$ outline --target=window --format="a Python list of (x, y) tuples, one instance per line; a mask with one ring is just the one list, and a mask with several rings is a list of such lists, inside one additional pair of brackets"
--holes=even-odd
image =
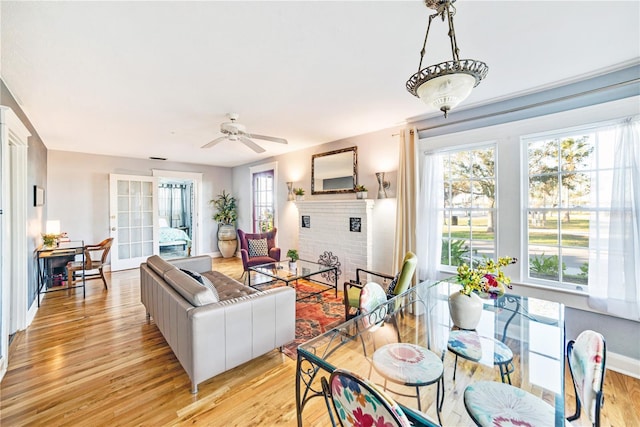
[(253, 232), (265, 232), (273, 229), (274, 225), (274, 170), (269, 170), (253, 174)]
[(486, 257), (495, 258), (496, 248), (495, 230), (496, 218), (496, 187), (495, 164), (495, 146), (482, 147), (442, 153), (444, 193), (443, 231), (441, 263), (445, 266), (457, 266), (463, 263), (472, 265)]
[(528, 277), (532, 282), (558, 284), (581, 290), (588, 284), (590, 251), (605, 249), (596, 247), (598, 240), (589, 235), (595, 230), (603, 230), (602, 226), (608, 224), (611, 205), (611, 195), (613, 168), (614, 131), (611, 127), (590, 128), (568, 131), (540, 137), (525, 138), (528, 172), (528, 197), (526, 202), (527, 230)]

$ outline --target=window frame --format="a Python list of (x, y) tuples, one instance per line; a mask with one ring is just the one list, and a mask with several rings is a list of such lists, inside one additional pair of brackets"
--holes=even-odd
[(258, 234), (260, 231), (256, 229), (255, 208), (256, 210), (255, 201), (254, 175), (270, 171), (272, 171), (273, 177), (272, 195), (273, 219), (273, 227), (277, 229), (278, 221), (278, 162), (272, 162), (249, 167), (250, 199), (250, 205), (251, 209), (250, 214), (251, 229)]
[[(557, 139), (561, 141), (566, 138), (576, 137), (579, 133), (583, 135), (591, 134), (595, 136), (593, 160), (594, 164), (589, 168), (577, 172), (592, 173), (599, 173), (610, 169), (601, 167), (598, 153), (601, 149), (598, 132), (602, 132), (613, 126), (623, 118), (619, 118), (585, 123), (581, 125), (562, 127), (541, 132), (524, 134), (520, 136), (521, 155), (521, 163), (522, 213), (521, 222), (522, 226), (521, 247), (521, 280), (527, 283), (567, 291), (575, 291), (579, 293), (588, 293), (588, 273), (587, 277), (587, 284), (563, 281), (565, 274), (559, 267), (558, 280), (552, 280), (531, 276), (531, 263), (529, 249), (529, 211), (533, 208), (529, 207), (529, 182), (531, 177), (529, 169), (529, 155), (528, 144), (531, 142)], [(599, 206), (593, 207), (591, 204), (587, 207), (574, 208), (566, 207), (560, 203), (554, 208), (537, 209), (559, 214), (564, 211), (577, 212), (586, 212), (598, 215), (602, 212), (608, 212), (610, 208), (603, 208)], [(562, 245), (562, 228), (560, 224), (557, 229), (558, 236), (557, 247), (559, 255), (559, 266), (563, 265), (563, 249), (571, 247)], [(559, 177), (570, 172), (563, 172), (559, 163), (557, 173)], [(587, 248), (581, 248), (589, 252), (591, 249), (587, 241)], [(600, 194), (595, 196), (600, 200)]]
[[(494, 224), (493, 223), (494, 230), (493, 245), (494, 257), (498, 257), (499, 251), (498, 245), (499, 241), (498, 236), (499, 230), (498, 226), (499, 220), (499, 191), (498, 164), (499, 152), (498, 141), (494, 139), (480, 142), (467, 143), (452, 145), (438, 149), (431, 150), (430, 153), (442, 156), (463, 152), (470, 152), (489, 148), (493, 149), (494, 166), (493, 170), (494, 190), (494, 204), (493, 208), (462, 208), (470, 212), (493, 212)], [(446, 226), (444, 223), (445, 214), (449, 211), (460, 210), (453, 207), (446, 208), (444, 199), (439, 217), (443, 222), (441, 239), (444, 240), (445, 231), (449, 231), (450, 237), (450, 228), (445, 230)], [(438, 266), (438, 271), (445, 273), (456, 273), (457, 266), (448, 264), (442, 264), (442, 254)], [(471, 230), (471, 224), (469, 224), (470, 236), (469, 242), (473, 244), (473, 234)], [(444, 177), (445, 172), (443, 159), (443, 184), (446, 184)], [(471, 177), (468, 181), (473, 182), (479, 179)], [(473, 251), (473, 245), (471, 245), (471, 251)]]

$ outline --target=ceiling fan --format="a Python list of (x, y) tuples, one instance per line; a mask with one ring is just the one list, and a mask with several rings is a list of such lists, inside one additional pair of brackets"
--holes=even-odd
[(250, 139), (251, 138), (264, 140), (284, 144), (288, 143), (286, 139), (274, 137), (248, 133), (244, 125), (236, 122), (240, 115), (236, 113), (229, 113), (228, 116), (231, 121), (222, 123), (220, 127), (220, 131), (223, 135), (202, 146), (201, 148), (210, 148), (225, 140), (234, 141), (239, 141), (257, 153), (265, 152), (265, 149), (260, 146)]

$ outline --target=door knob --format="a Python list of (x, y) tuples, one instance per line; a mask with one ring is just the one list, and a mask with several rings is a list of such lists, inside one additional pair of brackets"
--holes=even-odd
[(112, 231), (116, 231), (116, 227), (112, 227), (111, 230)]

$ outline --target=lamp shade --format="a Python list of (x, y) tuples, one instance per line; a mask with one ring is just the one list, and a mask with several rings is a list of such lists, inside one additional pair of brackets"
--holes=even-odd
[(47, 234), (59, 235), (60, 233), (60, 221), (58, 220), (47, 220), (45, 229)]
[(419, 98), (426, 104), (438, 110), (446, 112), (454, 108), (469, 96), (473, 88), (476, 84), (477, 80), (474, 76), (464, 73), (453, 73), (436, 77), (426, 81), (417, 88), (416, 92)]

